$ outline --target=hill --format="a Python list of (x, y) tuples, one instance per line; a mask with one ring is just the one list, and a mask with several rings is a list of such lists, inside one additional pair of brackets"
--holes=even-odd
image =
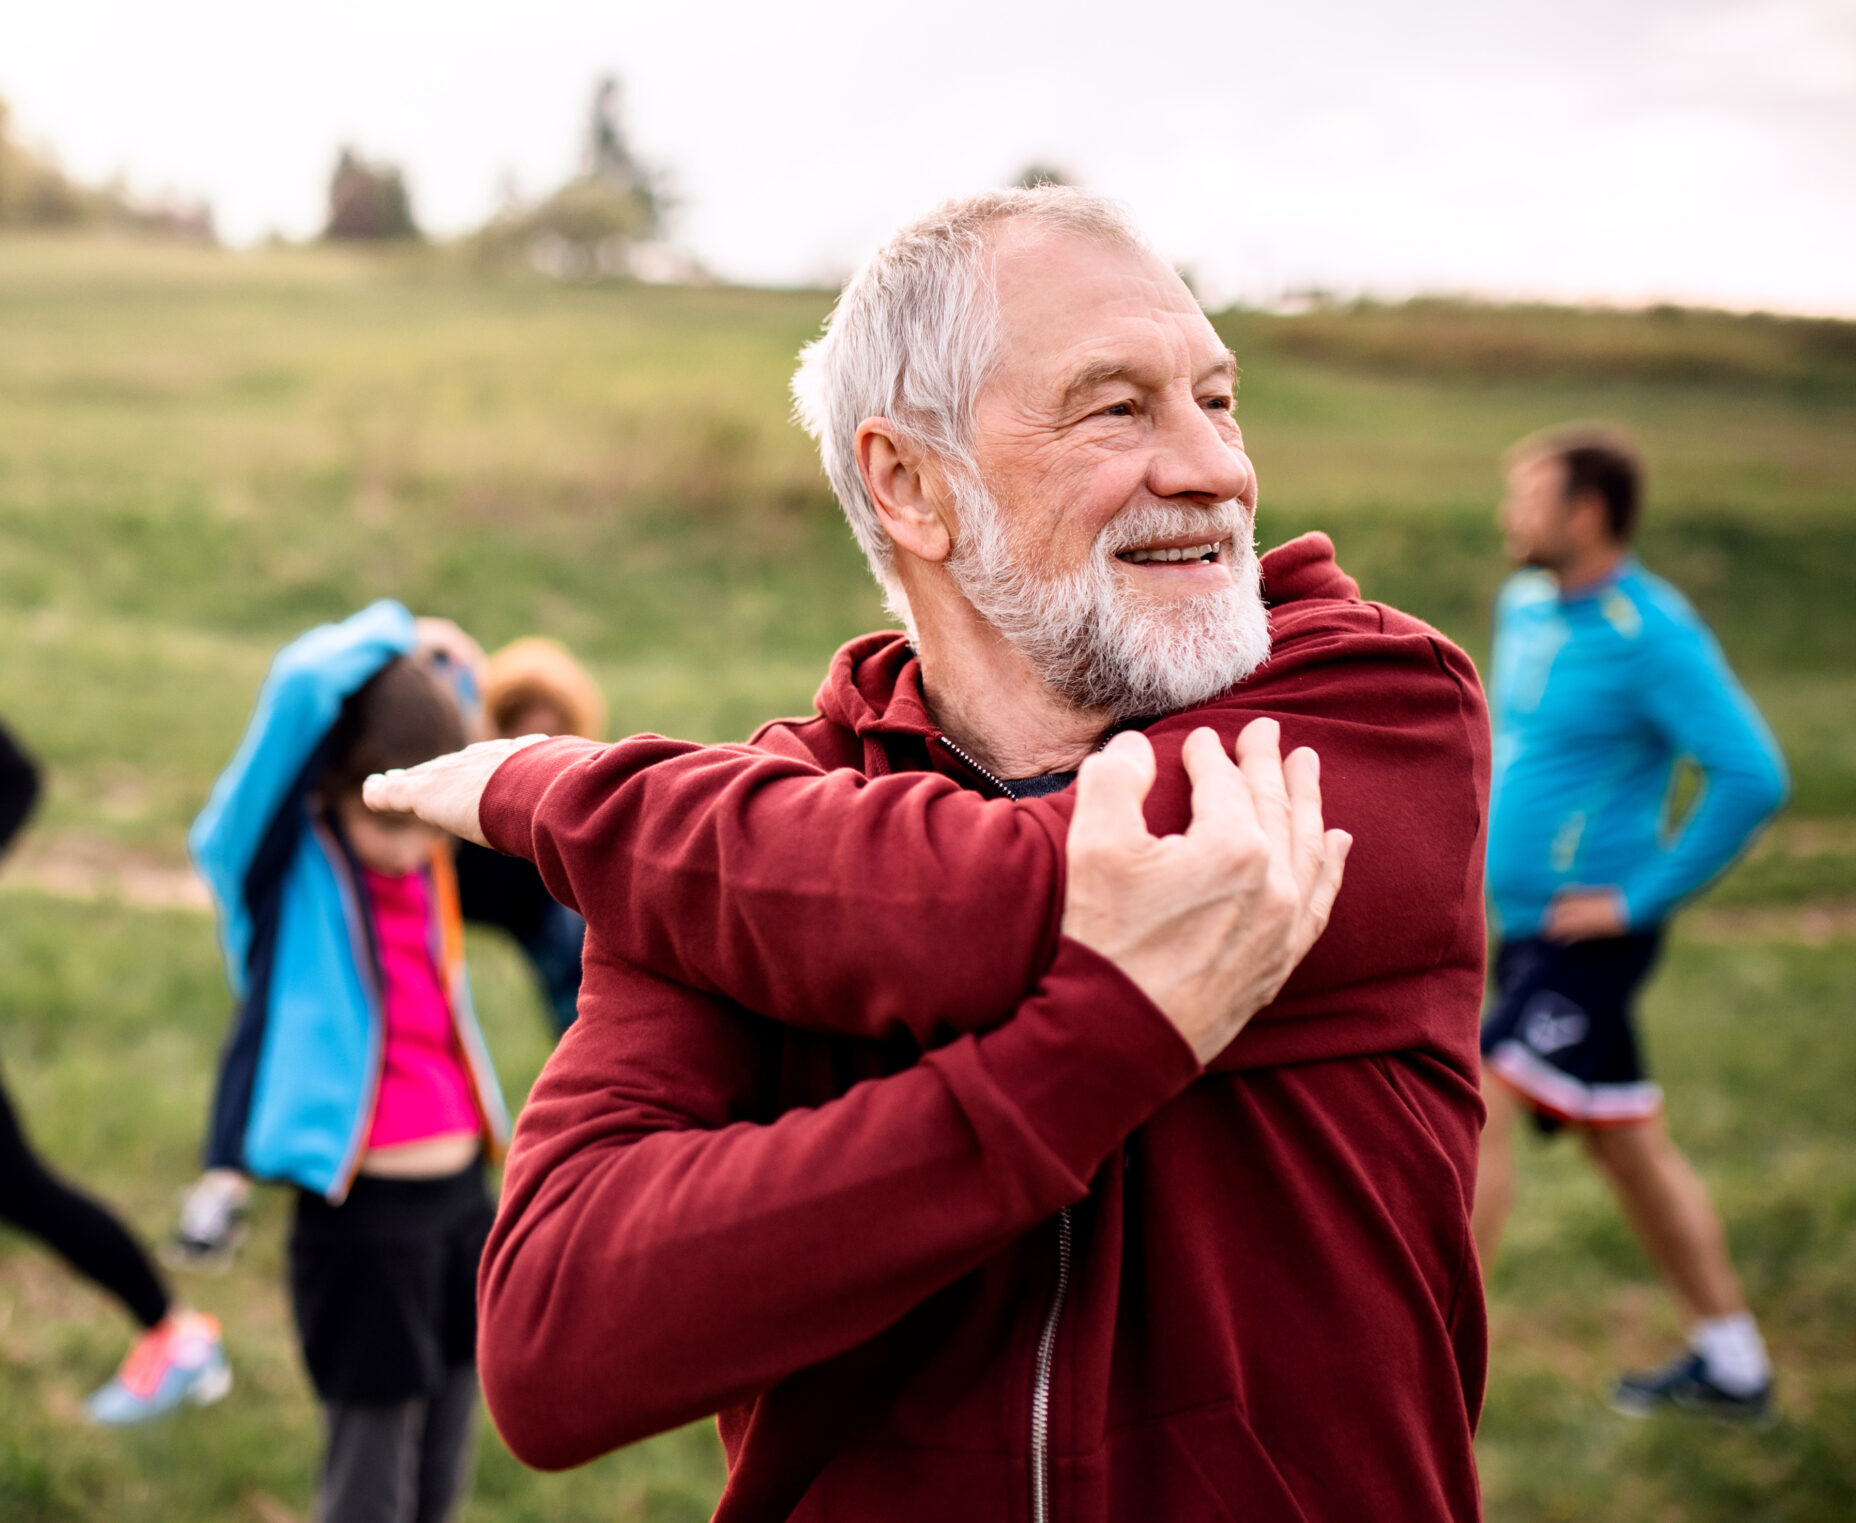
[[(210, 1064), (226, 1016), (208, 922), (175, 889), (185, 826), (236, 738), (272, 649), (303, 626), (385, 593), (462, 622), (489, 644), (543, 630), (587, 653), (621, 728), (732, 740), (772, 713), (803, 710), (836, 643), (880, 621), (879, 602), (788, 409), (785, 378), (830, 305), (827, 293), (572, 284), (478, 271), (443, 251), (224, 250), (16, 236), (0, 242), (0, 712), (50, 765), (51, 794), (25, 850), (0, 875), (0, 1042), (10, 1083), (48, 1152), (158, 1235), (191, 1168)], [(1496, 1360), (1482, 1446), (1491, 1519), (1826, 1520), (1856, 1513), (1856, 1055), (1844, 1034), (1856, 959), (1856, 326), (1684, 312), (1617, 313), (1419, 303), (1217, 316), (1243, 365), (1240, 416), (1263, 482), (1262, 541), (1324, 527), (1368, 592), (1430, 618), (1481, 659), (1489, 597), (1503, 573), (1492, 523), (1502, 449), (1535, 427), (1577, 416), (1620, 420), (1643, 438), (1654, 472), (1643, 554), (1696, 598), (1781, 735), (1798, 777), (1795, 807), (1766, 843), (1685, 921), (1651, 1000), (1653, 1057), (1676, 1099), (1676, 1130), (1717, 1189), (1781, 1364), (1782, 1423), (1766, 1436), (1620, 1423), (1594, 1397), (1616, 1362), (1664, 1348), (1673, 1320), (1615, 1214), (1568, 1147), (1529, 1152), (1512, 1245), (1491, 1282)], [(229, 1321), (241, 1384), (231, 1403), (155, 1432), (103, 1439), (79, 1426), (75, 1403), (107, 1370), (126, 1334), (113, 1310), (16, 1238), (0, 1243), (0, 1516), (25, 1519), (280, 1519), (307, 1507), (314, 1421), (289, 1345), (279, 1275), (285, 1201), (270, 1193), (235, 1273), (186, 1287)], [(706, 1517), (720, 1473), (712, 1436), (694, 1428), (564, 1477), (531, 1476), (488, 1442), (471, 1520)], [(508, 946), (483, 940), (472, 967), (513, 1098), (547, 1055), (541, 1019)]]

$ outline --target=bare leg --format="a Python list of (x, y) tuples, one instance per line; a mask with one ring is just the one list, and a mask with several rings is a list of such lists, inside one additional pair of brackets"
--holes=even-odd
[(1472, 1218), (1472, 1229), (1484, 1275), (1490, 1270), (1516, 1193), (1513, 1132), (1526, 1106), (1508, 1085), (1485, 1071), (1481, 1090), (1488, 1112), (1480, 1143), (1476, 1186)]
[(1644, 1123), (1584, 1129), (1584, 1138), (1589, 1154), (1610, 1183), (1639, 1239), (1690, 1320), (1730, 1315), (1745, 1310), (1745, 1303), (1729, 1257), (1723, 1225), (1704, 1185), (1669, 1136), (1661, 1116)]

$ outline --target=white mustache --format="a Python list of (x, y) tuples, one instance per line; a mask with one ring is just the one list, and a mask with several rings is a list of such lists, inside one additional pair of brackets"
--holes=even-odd
[(1119, 514), (1098, 536), (1096, 549), (1109, 558), (1127, 549), (1136, 548), (1167, 538), (1188, 537), (1207, 542), (1228, 539), (1237, 549), (1251, 543), (1253, 523), (1244, 507), (1234, 499), (1206, 508), (1186, 508), (1152, 504)]

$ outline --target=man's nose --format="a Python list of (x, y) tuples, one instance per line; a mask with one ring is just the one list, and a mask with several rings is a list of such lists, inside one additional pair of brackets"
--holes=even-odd
[(1248, 503), (1254, 499), (1254, 472), (1235, 430), (1224, 425), (1194, 399), (1162, 410), (1147, 485), (1157, 497), (1199, 497), (1211, 504), (1239, 498)]

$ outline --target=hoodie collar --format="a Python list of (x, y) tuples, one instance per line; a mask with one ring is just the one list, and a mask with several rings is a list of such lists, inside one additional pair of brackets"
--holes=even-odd
[[(902, 632), (888, 629), (859, 636), (839, 649), (814, 700), (819, 715), (861, 737), (879, 734), (932, 738), (940, 733), (929, 712), (922, 692), (920, 661)], [(1314, 530), (1265, 553), (1261, 560), (1265, 596), (1273, 610), (1289, 603), (1321, 599), (1358, 600), (1359, 585), (1336, 564), (1333, 544), (1326, 534)]]

